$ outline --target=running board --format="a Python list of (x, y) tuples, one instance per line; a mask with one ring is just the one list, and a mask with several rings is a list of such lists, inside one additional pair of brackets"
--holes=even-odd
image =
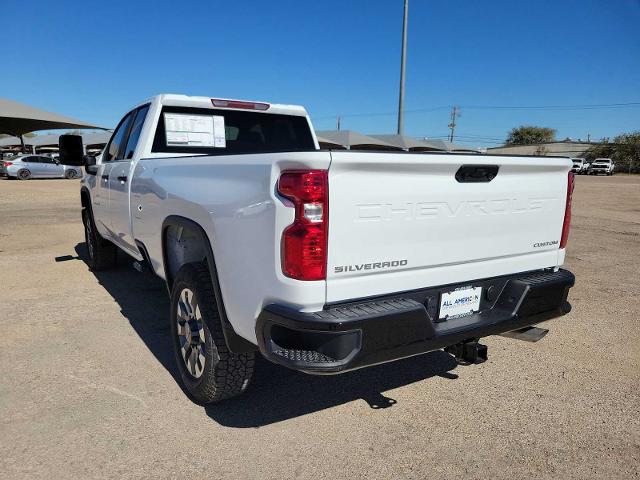
[(500, 336), (516, 339), (529, 342), (536, 342), (542, 339), (549, 331), (548, 329), (544, 329), (536, 327), (526, 327), (524, 328), (508, 332), (501, 333)]

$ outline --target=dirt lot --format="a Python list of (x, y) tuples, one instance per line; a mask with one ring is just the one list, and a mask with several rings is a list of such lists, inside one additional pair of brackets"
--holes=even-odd
[(568, 266), (579, 279), (569, 298), (575, 308), (569, 316), (547, 323), (552, 332), (537, 345), (499, 337), (488, 338), (489, 361), (479, 366), (458, 367), (449, 355), (439, 352), (335, 377), (310, 377), (260, 361), (250, 392), (236, 401), (205, 408), (191, 404), (179, 386), (170, 345), (166, 293), (160, 280), (136, 272), (123, 260), (118, 270), (93, 275), (85, 265), (77, 181), (0, 181), (0, 327), (4, 333), (0, 346), (0, 469), (3, 478), (356, 478), (638, 478), (640, 461), (640, 177), (578, 177)]

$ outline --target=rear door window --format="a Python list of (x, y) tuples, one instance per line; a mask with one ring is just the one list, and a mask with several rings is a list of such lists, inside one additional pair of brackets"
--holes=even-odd
[[(243, 110), (230, 110), (182, 107), (164, 107), (160, 116), (154, 138), (152, 152), (204, 154), (214, 155), (236, 153), (259, 153), (281, 151), (306, 151), (315, 149), (310, 127), (306, 117), (300, 116), (266, 113)], [(205, 127), (213, 123), (215, 129), (224, 128), (224, 138), (218, 138), (222, 133), (215, 130), (215, 144), (206, 146), (189, 144), (189, 139), (185, 138), (185, 144), (177, 144), (175, 135), (168, 138), (165, 126), (165, 114), (184, 114), (192, 117), (192, 121), (196, 122), (200, 119)], [(205, 145), (207, 139), (203, 136)]]
[(120, 123), (113, 135), (104, 152), (103, 158), (103, 162), (107, 162), (115, 160), (121, 159), (124, 151), (124, 141), (127, 136), (132, 121), (135, 113), (135, 110), (126, 115)]
[(144, 122), (149, 109), (148, 104), (138, 109), (128, 138), (125, 150), (124, 159), (132, 159), (136, 149)]

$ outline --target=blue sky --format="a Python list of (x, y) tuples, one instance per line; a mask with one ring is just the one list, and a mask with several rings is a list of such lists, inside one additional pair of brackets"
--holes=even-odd
[[(5, 69), (0, 78), (0, 96), (111, 127), (130, 106), (154, 94), (168, 92), (305, 104), (317, 129), (334, 129), (336, 115), (343, 115), (342, 127), (368, 133), (394, 133), (396, 128), (402, 0), (236, 1), (50, 1), (2, 0), (2, 60)], [(623, 131), (640, 130), (640, 106), (584, 109), (501, 109), (472, 107), (583, 105), (640, 102), (640, 0), (477, 1), (410, 0), (407, 68), (405, 134), (434, 137), (446, 135), (451, 105), (462, 106), (457, 130), (458, 140), (484, 146), (501, 142), (510, 128), (525, 123), (557, 128), (559, 138), (611, 137)]]

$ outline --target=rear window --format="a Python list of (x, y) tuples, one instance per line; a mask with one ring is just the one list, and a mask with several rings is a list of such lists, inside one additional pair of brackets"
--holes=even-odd
[(315, 149), (310, 127), (305, 117), (288, 115), (264, 113), (241, 110), (229, 110), (183, 107), (164, 107), (160, 116), (154, 138), (152, 152), (207, 154), (212, 155), (238, 153), (257, 153), (281, 151), (306, 151)]

